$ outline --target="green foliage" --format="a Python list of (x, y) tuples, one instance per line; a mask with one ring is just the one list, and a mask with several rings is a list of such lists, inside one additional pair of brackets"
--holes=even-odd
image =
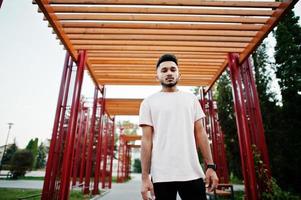
[(293, 200), (297, 200), (300, 198), (288, 192), (282, 190), (278, 185), (275, 179), (269, 176), (268, 171), (266, 167), (261, 158), (261, 155), (259, 151), (255, 145), (253, 145), (252, 148), (253, 152), (255, 169), (256, 173), (257, 179), (260, 180), (261, 185), (264, 190), (265, 191), (261, 191), (261, 198), (259, 199), (266, 200), (286, 200), (288, 199)]
[(33, 139), (35, 140), (31, 139), (29, 142), (26, 147), (26, 149), (30, 151), (32, 154), (34, 158), (34, 161), (31, 167), (31, 169), (36, 166), (36, 161), (38, 153), (38, 138)]
[(40, 169), (45, 167), (46, 161), (46, 148), (43, 143), (41, 143), (38, 148), (38, 156), (37, 154), (35, 169)]
[(282, 97), (282, 107), (280, 107), (280, 113), (277, 117), (278, 131), (272, 135), (276, 137), (273, 152), (271, 157), (272, 171), (281, 187), (301, 194), (300, 188), (301, 184), (301, 174), (298, 166), (301, 166), (301, 159), (300, 155), (301, 149), (300, 141), (301, 127), (300, 115), (301, 111), (301, 36), (301, 28), (298, 23), (299, 17), (295, 16), (293, 11), (289, 11), (285, 17), (280, 22), (275, 32), (276, 44), (275, 50), (276, 70), (276, 77), (278, 78)]
[(230, 173), (239, 178), (242, 178), (241, 169), (240, 155), (238, 139), (236, 127), (236, 123), (234, 113), (233, 104), (232, 89), (231, 84), (228, 73), (225, 71), (219, 79), (217, 87), (215, 96), (217, 101), (218, 109), (219, 121), (225, 136), (225, 139), (227, 159), (229, 166)]
[(126, 121), (118, 121), (117, 123), (117, 127), (123, 128), (123, 133), (127, 135), (136, 135), (137, 133), (138, 127), (139, 129), (138, 125), (133, 123), (128, 120), (124, 120)]
[(301, 91), (301, 32), (301, 28), (298, 23), (299, 17), (295, 16), (293, 11), (290, 11), (282, 20), (277, 27), (275, 34), (276, 39), (277, 43), (275, 49), (276, 71), (277, 78), (279, 78), (279, 84), (281, 89), (283, 104), (296, 104), (293, 102), (291, 102), (293, 96), (300, 99), (300, 94), (297, 93)]
[(139, 159), (135, 159), (133, 165), (135, 174), (136, 173), (141, 173), (142, 172), (141, 165), (141, 160)]
[(2, 163), (3, 169), (6, 169), (5, 165), (6, 166), (8, 166), (9, 167), (11, 159), (16, 151), (18, 150), (18, 148), (15, 142), (12, 145), (7, 148), (5, 154), (3, 156)]
[(237, 177), (232, 173), (230, 173), (230, 183), (235, 184), (243, 184), (243, 183), (242, 179), (241, 179)]
[(191, 89), (192, 93), (196, 95), (197, 97), (199, 95), (200, 91), (200, 87), (198, 86), (199, 87), (194, 87)]
[(17, 179), (17, 178), (25, 175), (26, 171), (31, 170), (34, 160), (34, 158), (32, 152), (28, 150), (24, 149), (25, 150), (18, 150), (13, 156), (11, 160), (11, 164), (10, 171), (12, 173), (13, 177), (13, 179)]

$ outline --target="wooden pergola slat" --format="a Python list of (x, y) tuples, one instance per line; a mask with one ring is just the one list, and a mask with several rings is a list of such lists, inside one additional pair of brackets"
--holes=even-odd
[(152, 40), (159, 41), (194, 41), (192, 42), (199, 41), (209, 41), (222, 42), (220, 41), (227, 42), (250, 42), (252, 39), (252, 37), (243, 37), (239, 36), (235, 37), (231, 36), (227, 37), (223, 36), (195, 36), (179, 35), (175, 36), (161, 35), (140, 35), (122, 34), (124, 35), (116, 34), (99, 35), (93, 34), (70, 34), (69, 37), (72, 40), (125, 40), (133, 40), (150, 41), (154, 41)]
[(88, 14), (90, 15), (82, 14), (56, 14), (58, 20), (70, 21), (85, 20), (92, 20), (99, 21), (97, 20), (114, 21), (153, 21), (159, 21), (174, 22), (172, 21), (181, 22), (205, 22), (228, 23), (247, 23), (264, 24), (269, 18), (249, 17), (209, 17), (194, 15), (168, 15), (150, 14), (146, 15), (142, 14), (115, 14), (100, 13), (96, 14)]
[(52, 4), (75, 4), (73, 5), (83, 4), (102, 5), (106, 4), (113, 5), (115, 4), (120, 5), (154, 5), (167, 6), (165, 5), (174, 6), (199, 6), (222, 7), (241, 7), (246, 8), (244, 7), (259, 8), (276, 8), (281, 4), (278, 2), (274, 2), (268, 1), (264, 2), (264, 1), (259, 2), (249, 1), (210, 1), (188, 0), (184, 1), (178, 0), (170, 0), (166, 1), (158, 0), (150, 0), (146, 1), (136, 0), (50, 0), (49, 2)]
[[(212, 87), (215, 82), (228, 65), (227, 53), (238, 53), (240, 62), (244, 61), (276, 25), (286, 12), (295, 4), (298, 0), (288, 0), (281, 2), (254, 0), (245, 1), (195, 0), (149, 0), (145, 1), (135, 0), (35, 0), (39, 8), (38, 12), (42, 12), (60, 41), (76, 62), (78, 50), (87, 50), (87, 68), (96, 85), (156, 85), (160, 84), (155, 80), (156, 70), (155, 66), (159, 56), (165, 53), (173, 53), (179, 58), (179, 67), (182, 77), (178, 84), (190, 86), (205, 86)], [(123, 104), (124, 109), (120, 106), (114, 110), (115, 114), (129, 113), (132, 103)], [(137, 113), (137, 107), (133, 113)]]
[[(98, 83), (102, 85), (151, 85), (158, 85), (158, 83), (157, 81), (153, 79), (149, 80), (142, 80), (141, 78), (137, 79), (132, 79), (128, 78), (128, 79), (125, 78), (121, 79), (117, 79), (111, 78), (113, 79), (97, 79)], [(179, 81), (179, 84), (183, 86), (187, 86), (202, 85), (207, 85), (211, 82), (204, 80), (197, 79), (195, 80), (183, 80)]]
[(189, 35), (202, 36), (232, 36), (249, 37), (253, 37), (258, 33), (255, 31), (231, 30), (206, 30), (174, 29), (130, 29), (122, 28), (118, 29), (114, 28), (100, 28), (102, 29), (96, 28), (64, 28), (64, 30), (67, 34), (71, 35), (75, 33), (81, 33), (86, 35), (89, 34), (120, 34), (118, 35), (127, 34), (152, 35), (167, 35), (171, 36), (180, 35), (184, 35), (191, 36)]
[(113, 45), (115, 46), (109, 45), (74, 45), (75, 49), (97, 50), (132, 50), (153, 51), (172, 52), (176, 51), (197, 52), (217, 52), (221, 53), (234, 52), (241, 52), (245, 49), (243, 48), (239, 48), (216, 47), (191, 47), (181, 46), (183, 47), (175, 46), (133, 46), (135, 45), (127, 46), (121, 46)]
[(245, 42), (222, 42), (224, 43), (218, 42), (210, 42), (212, 41), (207, 42), (189, 41), (150, 41), (146, 40), (142, 41), (124, 40), (117, 40), (119, 41), (113, 40), (71, 40), (71, 43), (75, 45), (95, 45), (93, 46), (102, 45), (129, 45), (146, 46), (144, 45), (153, 46), (188, 46), (195, 47), (193, 46), (206, 47), (245, 47), (249, 44)]
[(185, 8), (177, 7), (179, 8), (171, 7), (167, 8), (163, 7), (131, 7), (129, 10), (129, 7), (117, 7), (103, 6), (99, 7), (99, 6), (95, 7), (79, 6), (50, 6), (53, 8), (52, 13), (122, 13), (150, 14), (187, 14), (210, 15), (215, 15), (238, 16), (271, 16), (273, 12), (271, 9), (243, 9), (245, 10), (237, 9), (207, 9), (200, 7)]
[(255, 24), (205, 24), (207, 23), (201, 24), (183, 23), (183, 24), (167, 22), (169, 23), (134, 23), (124, 22), (120, 23), (112, 22), (61, 22), (62, 27), (77, 28), (117, 28), (148, 29), (183, 29), (210, 30), (249, 30), (247, 31), (257, 30), (257, 31), (261, 29), (263, 25)]

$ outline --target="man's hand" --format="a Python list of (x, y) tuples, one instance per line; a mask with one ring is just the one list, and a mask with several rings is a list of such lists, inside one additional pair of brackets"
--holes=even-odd
[(209, 168), (206, 171), (206, 175), (204, 176), (206, 176), (205, 180), (206, 182), (206, 186), (208, 186), (209, 192), (215, 191), (213, 190), (216, 189), (218, 184), (218, 180), (219, 181), (216, 173), (213, 169)]
[[(141, 192), (143, 200), (155, 200), (155, 196), (153, 187), (153, 183), (151, 182), (150, 178), (143, 178), (142, 181)], [(149, 191), (151, 195), (151, 199), (149, 196)]]

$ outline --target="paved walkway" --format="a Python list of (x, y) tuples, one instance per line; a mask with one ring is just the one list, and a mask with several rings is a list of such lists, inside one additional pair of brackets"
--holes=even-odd
[[(131, 174), (132, 179), (129, 182), (120, 184), (114, 183), (112, 185), (112, 189), (107, 192), (102, 196), (94, 199), (101, 200), (141, 200), (140, 190), (141, 182), (141, 175), (139, 174)], [(0, 180), (0, 188), (15, 188), (36, 189), (42, 189), (43, 185), (43, 181), (39, 180)], [(239, 190), (243, 190), (243, 185), (234, 185), (234, 189), (235, 191)], [(180, 200), (179, 196), (177, 200)], [(40, 174), (41, 172), (37, 173)]]
[[(139, 174), (131, 174), (132, 179), (129, 182), (121, 184), (113, 183), (112, 188), (112, 190), (108, 191), (105, 195), (99, 198), (96, 199), (101, 200), (141, 200), (140, 190), (141, 182), (141, 175)], [(240, 190), (244, 190), (243, 185), (234, 185), (234, 189), (235, 191)], [(180, 198), (178, 195), (177, 200), (180, 200)]]
[(43, 185), (43, 181), (37, 180), (0, 180), (0, 188), (16, 188), (33, 189), (42, 189)]
[(108, 191), (105, 195), (97, 199), (104, 200), (141, 200), (140, 189), (141, 179), (141, 175), (139, 174), (131, 174), (132, 179), (129, 182), (121, 184), (113, 183), (112, 186), (112, 190)]

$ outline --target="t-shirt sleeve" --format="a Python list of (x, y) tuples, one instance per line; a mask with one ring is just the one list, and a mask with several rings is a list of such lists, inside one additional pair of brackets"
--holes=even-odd
[(146, 125), (153, 126), (153, 124), (151, 116), (151, 112), (150, 107), (147, 101), (146, 100), (142, 101), (142, 102), (140, 106), (139, 117), (139, 126)]
[(205, 115), (198, 99), (196, 98), (194, 98), (194, 104), (195, 110), (194, 121), (196, 121), (200, 119), (205, 117), (207, 115)]

